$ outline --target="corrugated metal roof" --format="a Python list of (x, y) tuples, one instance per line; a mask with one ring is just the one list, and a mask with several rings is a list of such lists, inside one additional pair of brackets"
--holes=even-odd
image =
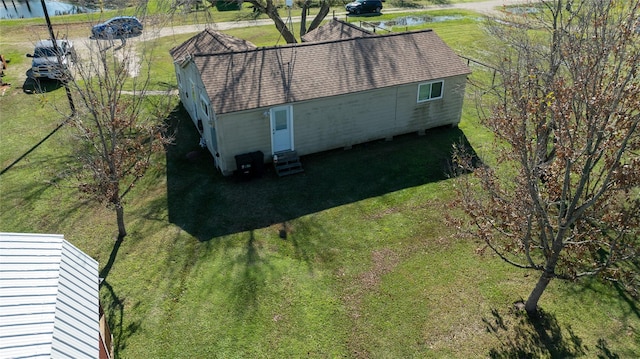
[(380, 88), (397, 86), (468, 74), (470, 70), (453, 51), (431, 29), (374, 36), (357, 37), (325, 42), (314, 42), (233, 52), (215, 53), (194, 53), (192, 59), (199, 72), (213, 107), (218, 114), (222, 114), (295, 102), (360, 92)]
[(97, 358), (99, 351), (99, 329), (98, 262), (65, 240), (62, 235), (48, 234), (34, 234), (0, 233), (0, 358), (28, 357), (39, 358), (65, 357), (80, 358)]

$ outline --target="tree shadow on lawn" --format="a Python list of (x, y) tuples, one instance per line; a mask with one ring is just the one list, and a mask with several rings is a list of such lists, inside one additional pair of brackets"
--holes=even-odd
[(475, 155), (462, 131), (457, 128), (444, 127), (430, 130), (423, 136), (412, 134), (396, 137), (391, 141), (375, 141), (355, 146), (350, 150), (337, 149), (301, 157), (305, 172), (290, 176), (278, 177), (270, 164), (265, 166), (264, 176), (247, 181), (234, 177), (224, 177), (218, 172), (208, 151), (199, 148), (199, 135), (181, 104), (173, 111), (168, 120), (176, 142), (166, 150), (169, 221), (203, 242), (221, 236), (276, 225), (283, 229), (289, 220), (334, 207), (408, 188), (448, 179), (452, 173), (451, 158), (453, 145), (462, 143)]
[[(74, 218), (73, 214), (79, 211), (91, 201), (86, 198), (79, 198), (75, 201), (69, 201), (61, 202), (56, 191), (60, 191), (59, 184), (69, 173), (65, 172), (69, 157), (65, 155), (53, 156), (38, 153), (32, 155), (25, 161), (21, 161), (9, 170), (0, 175), (1, 181), (6, 181), (6, 185), (0, 187), (3, 200), (7, 203), (22, 203), (18, 207), (10, 209), (13, 217), (33, 216), (29, 204), (45, 202), (49, 202), (51, 207), (56, 209), (51, 215), (41, 219), (41, 223), (47, 224), (47, 230), (56, 233)], [(58, 171), (63, 166), (65, 170)]]
[(233, 290), (229, 294), (229, 301), (235, 304), (235, 309), (240, 319), (247, 315), (252, 315), (254, 310), (258, 307), (258, 299), (261, 290), (266, 287), (266, 276), (267, 272), (272, 273), (273, 269), (268, 260), (260, 256), (259, 250), (256, 246), (256, 240), (253, 232), (249, 232), (249, 237), (246, 243), (246, 251), (240, 255), (235, 259), (234, 264), (242, 268), (242, 272), (240, 276), (233, 286)]
[[(497, 309), (492, 309), (492, 318), (483, 318), (487, 332), (491, 333), (498, 339), (499, 343), (496, 347), (490, 350), (488, 356), (495, 359), (508, 358), (539, 358), (543, 357), (558, 358), (573, 358), (587, 355), (588, 348), (568, 325), (563, 328), (558, 321), (555, 315), (540, 310), (537, 318), (529, 318), (524, 311), (513, 309), (504, 317)], [(597, 358), (620, 358), (617, 354), (610, 350), (606, 341), (601, 338), (595, 346), (598, 351)]]
[[(130, 323), (124, 329), (125, 315), (125, 299), (117, 295), (114, 289), (108, 281), (107, 278), (114, 264), (123, 241), (123, 240), (115, 241), (107, 263), (104, 266), (99, 272), (100, 282), (99, 288), (105, 290), (101, 291), (107, 295), (102, 296), (101, 302), (105, 311), (108, 325), (111, 333), (116, 333), (113, 337), (113, 347), (115, 357), (118, 357), (118, 353), (122, 350), (126, 348), (126, 340), (131, 336), (141, 327), (141, 321), (135, 321)], [(132, 312), (139, 305), (138, 301), (133, 307)]]
[[(566, 289), (568, 296), (576, 296), (585, 295), (584, 292), (588, 292), (588, 296), (598, 299), (606, 303), (611, 310), (621, 313), (615, 319), (617, 323), (617, 336), (637, 338), (640, 337), (640, 329), (636, 324), (640, 316), (640, 311), (638, 299), (630, 289), (618, 281), (613, 282), (599, 283), (595, 277), (588, 280), (584, 280), (581, 286), (572, 286)], [(607, 341), (602, 338), (598, 340), (596, 347), (599, 351), (598, 358), (616, 358), (634, 356), (634, 354), (623, 353), (620, 355), (611, 351), (607, 346)]]
[[(624, 315), (624, 319), (633, 318), (640, 319), (640, 311), (638, 299), (634, 295), (630, 288), (625, 287), (620, 281), (612, 281), (599, 284), (601, 285), (596, 285), (597, 281), (594, 277), (589, 280), (585, 280), (580, 286), (573, 286), (566, 289), (571, 295), (581, 294), (583, 292), (591, 292), (592, 296), (605, 299), (613, 298), (619, 307), (619, 309)], [(615, 292), (607, 289), (613, 288)]]
[[(125, 349), (127, 345), (126, 341), (130, 337), (141, 327), (141, 321), (135, 321), (130, 323), (125, 327), (123, 326), (125, 321), (124, 317), (125, 305), (125, 299), (118, 296), (113, 288), (106, 279), (100, 283), (100, 289), (104, 288), (106, 292), (106, 297), (103, 296), (103, 309), (105, 310), (105, 314), (111, 333), (115, 333), (113, 339), (114, 357), (118, 357), (119, 352)], [(138, 301), (129, 311), (134, 313), (139, 304)]]

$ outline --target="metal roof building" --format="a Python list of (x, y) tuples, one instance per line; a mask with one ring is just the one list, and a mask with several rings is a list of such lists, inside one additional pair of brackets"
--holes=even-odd
[(65, 240), (62, 235), (39, 234), (0, 233), (0, 358), (28, 357), (33, 358), (99, 358), (99, 289), (98, 262)]

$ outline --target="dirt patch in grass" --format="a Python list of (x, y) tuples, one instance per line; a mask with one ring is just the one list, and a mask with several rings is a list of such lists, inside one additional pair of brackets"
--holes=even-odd
[(348, 342), (349, 350), (355, 358), (368, 358), (369, 354), (362, 339), (367, 336), (361, 333), (362, 331), (360, 321), (363, 320), (361, 313), (361, 307), (364, 297), (376, 291), (382, 281), (382, 277), (386, 274), (391, 272), (399, 263), (401, 259), (400, 255), (388, 248), (384, 248), (372, 251), (371, 256), (372, 264), (370, 269), (358, 275), (355, 280), (352, 286), (348, 287), (347, 291), (342, 298), (345, 304), (353, 324), (352, 334)]
[(381, 281), (381, 277), (387, 273), (391, 272), (397, 265), (400, 259), (396, 253), (389, 249), (385, 248), (383, 249), (373, 251), (371, 255), (373, 264), (370, 270), (363, 273), (359, 276), (359, 282), (362, 286), (362, 289), (366, 292), (377, 289)]
[(352, 286), (348, 288), (347, 292), (343, 297), (352, 319), (357, 319), (360, 317), (359, 310), (363, 297), (377, 289), (384, 275), (390, 272), (396, 267), (400, 260), (400, 256), (390, 249), (385, 248), (371, 252), (372, 261), (372, 265), (371, 269), (358, 275)]

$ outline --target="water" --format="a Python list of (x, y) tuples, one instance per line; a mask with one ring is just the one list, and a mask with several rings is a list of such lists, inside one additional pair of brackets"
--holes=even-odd
[[(2, 2), (2, 6), (0, 6), (0, 19), (12, 19), (27, 18), (44, 17), (44, 13), (40, 0), (0, 0)], [(91, 8), (74, 4), (57, 1), (45, 0), (49, 16), (83, 13), (94, 11), (97, 9), (91, 9)]]
[(377, 27), (384, 28), (390, 28), (396, 26), (411, 26), (420, 25), (426, 23), (444, 22), (445, 21), (458, 20), (464, 17), (459, 15), (447, 16), (437, 16), (422, 15), (418, 16), (406, 16), (395, 18), (395, 19), (376, 22), (369, 22)]
[(541, 12), (538, 8), (534, 7), (509, 7), (511, 8), (507, 8), (507, 11), (514, 14), (533, 14)]

